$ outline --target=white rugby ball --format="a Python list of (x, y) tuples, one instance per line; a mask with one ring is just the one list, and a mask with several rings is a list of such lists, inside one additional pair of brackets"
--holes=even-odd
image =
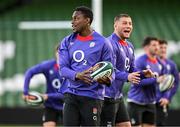
[(92, 67), (92, 73), (90, 75), (94, 81), (97, 81), (98, 78), (101, 78), (105, 76), (107, 77), (111, 77), (111, 76), (113, 72), (113, 66), (111, 62), (106, 61), (102, 61), (97, 63)]
[(174, 81), (174, 76), (170, 74), (166, 74), (164, 79), (162, 83), (159, 84), (159, 90), (162, 92), (167, 90), (171, 88), (172, 88)]
[(28, 99), (26, 101), (27, 104), (33, 106), (37, 106), (41, 105), (44, 101), (44, 100), (40, 93), (39, 93), (35, 91), (31, 91), (33, 92), (29, 92), (28, 97)]

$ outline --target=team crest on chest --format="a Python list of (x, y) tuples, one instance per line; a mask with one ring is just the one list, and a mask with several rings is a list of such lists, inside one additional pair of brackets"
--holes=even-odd
[(95, 42), (90, 42), (89, 47), (94, 47), (95, 46)]

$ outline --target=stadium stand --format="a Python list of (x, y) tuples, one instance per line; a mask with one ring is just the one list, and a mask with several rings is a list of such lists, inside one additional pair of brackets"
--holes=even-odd
[[(21, 98), (22, 89), (23, 84), (14, 84), (8, 85), (11, 83), (19, 83), (16, 74), (23, 75), (27, 68), (40, 62), (43, 60), (51, 58), (55, 55), (53, 51), (54, 47), (64, 36), (68, 35), (72, 31), (69, 29), (59, 29), (37, 30), (25, 30), (19, 29), (18, 24), (23, 21), (48, 21), (71, 20), (72, 10), (77, 6), (82, 5), (91, 6), (91, 0), (76, 1), (78, 0), (17, 0), (14, 3), (13, 0), (2, 0), (0, 6), (0, 59), (2, 54), (5, 50), (2, 45), (6, 45), (10, 41), (14, 43), (15, 45), (14, 57), (0, 60), (0, 66), (4, 66), (0, 70), (0, 107), (25, 107), (25, 104)], [(130, 40), (134, 42), (135, 48), (141, 48), (141, 42), (145, 36), (154, 36), (168, 40), (176, 42), (180, 41), (180, 35), (179, 37), (180, 29), (179, 30), (180, 22), (180, 14), (179, 10), (180, 0), (132, 0), (103, 0), (103, 34), (106, 36), (110, 35), (113, 30), (113, 17), (119, 13), (127, 13), (132, 16), (134, 25), (134, 29)], [(179, 91), (174, 98), (172, 104), (171, 103), (172, 108), (180, 110), (180, 101), (178, 101), (180, 97), (180, 88)], [(172, 57), (176, 62), (180, 71), (180, 61), (177, 53)], [(38, 85), (35, 89), (38, 91), (43, 91), (42, 85)], [(17, 90), (13, 87), (14, 85), (17, 86)]]

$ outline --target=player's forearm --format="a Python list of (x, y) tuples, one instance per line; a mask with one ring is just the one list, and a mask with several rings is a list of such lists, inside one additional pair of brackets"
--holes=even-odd
[(124, 71), (115, 70), (115, 79), (124, 81), (128, 81), (128, 74), (130, 74)]
[(62, 67), (64, 68), (61, 68), (60, 72), (61, 70), (61, 76), (72, 80), (75, 80), (76, 72), (66, 67)]
[(138, 85), (135, 86), (143, 86), (152, 85), (157, 83), (156, 78), (145, 78), (147, 79), (142, 79)]
[(49, 93), (48, 95), (48, 99), (63, 99), (64, 95), (63, 97), (63, 94), (59, 93)]

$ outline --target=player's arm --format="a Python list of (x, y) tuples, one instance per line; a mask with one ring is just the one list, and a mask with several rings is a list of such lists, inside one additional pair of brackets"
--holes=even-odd
[(59, 56), (60, 60), (59, 58), (60, 70), (61, 76), (72, 80), (75, 80), (76, 76), (76, 72), (71, 69), (70, 66), (70, 60), (71, 62), (68, 49), (68, 39), (67, 37), (63, 39), (61, 43), (61, 45), (58, 51)]
[[(158, 78), (152, 77), (154, 78), (145, 78), (145, 77), (141, 75), (141, 77), (142, 77), (144, 78), (140, 80), (139, 84), (134, 84), (135, 86), (140, 87), (148, 85), (156, 84), (156, 83), (160, 81), (156, 79)], [(146, 70), (146, 62), (142, 62), (140, 61), (145, 61), (143, 57), (139, 57), (141, 58), (136, 59), (133, 69), (132, 67), (133, 70), (131, 70), (132, 72), (134, 70), (135, 72), (135, 70), (138, 71), (136, 70), (141, 71), (141, 74), (143, 70)]]
[(150, 78), (154, 77), (154, 73), (149, 69), (143, 69), (145, 70), (141, 69), (138, 68), (142, 68), (144, 66), (142, 61), (141, 63), (140, 61), (142, 60), (136, 60), (135, 62), (134, 48), (132, 45), (131, 46), (133, 50), (133, 54), (134, 58), (133, 56), (132, 60), (129, 71), (129, 72), (133, 73), (131, 72), (140, 72), (140, 79), (149, 78)]
[[(106, 39), (104, 40), (105, 42), (102, 49), (102, 54), (101, 52), (102, 56), (102, 61), (107, 61), (111, 62), (113, 66), (115, 65), (114, 56), (113, 58), (114, 53), (113, 55), (113, 49), (111, 43)], [(115, 73), (113, 70), (113, 73), (111, 77), (105, 77), (101, 79), (98, 79), (98, 81), (100, 84), (104, 84), (108, 86), (109, 86), (113, 83), (112, 82), (115, 78)]]
[(41, 64), (37, 64), (39, 65), (36, 65), (28, 69), (25, 74), (24, 87), (24, 95), (28, 95), (30, 81), (33, 76), (40, 73), (43, 73), (43, 68)]
[(172, 65), (171, 63), (172, 69), (172, 74), (174, 77), (175, 78), (173, 87), (171, 87), (173, 88), (169, 90), (171, 91), (169, 96), (169, 100), (171, 100), (173, 96), (174, 96), (178, 89), (179, 83), (179, 73), (177, 67), (175, 63), (173, 63)]
[(63, 99), (63, 97), (64, 97), (62, 93), (47, 93), (49, 94), (44, 94), (42, 95), (44, 99), (44, 100), (51, 99), (55, 99), (60, 100), (58, 99)]

